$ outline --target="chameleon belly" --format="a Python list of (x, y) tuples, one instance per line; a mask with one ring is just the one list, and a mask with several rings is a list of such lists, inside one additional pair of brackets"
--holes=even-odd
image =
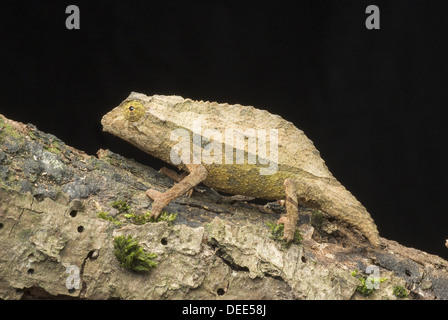
[(252, 165), (242, 165), (238, 166), (226, 165), (209, 165), (206, 166), (208, 173), (206, 180), (203, 181), (204, 184), (218, 191), (230, 194), (234, 194), (250, 196), (257, 198), (269, 200), (285, 199), (285, 192), (283, 184), (284, 181), (289, 175), (281, 170), (272, 175), (260, 175), (258, 166)]

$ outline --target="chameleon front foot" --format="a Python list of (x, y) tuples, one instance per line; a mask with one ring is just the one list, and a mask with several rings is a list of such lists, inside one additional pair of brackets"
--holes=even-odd
[(167, 201), (167, 200), (163, 193), (153, 189), (150, 189), (146, 191), (146, 195), (153, 200), (153, 203), (151, 211), (150, 217), (154, 219), (154, 220), (158, 218), (162, 211), (162, 209), (171, 201)]
[(175, 184), (172, 188), (163, 193), (153, 189), (146, 190), (146, 195), (154, 201), (152, 206), (151, 213), (151, 218), (157, 219), (165, 206), (169, 204), (173, 200), (188, 192), (195, 186), (204, 180), (207, 176), (207, 172), (204, 166), (200, 164), (186, 164), (187, 167), (190, 173), (182, 179), (179, 183)]

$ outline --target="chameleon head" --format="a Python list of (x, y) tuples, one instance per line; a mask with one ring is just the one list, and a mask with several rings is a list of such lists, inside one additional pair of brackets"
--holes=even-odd
[(122, 138), (124, 138), (120, 133), (120, 132), (129, 128), (129, 126), (133, 126), (137, 124), (142, 118), (145, 114), (145, 108), (142, 101), (134, 99), (127, 99), (120, 104), (120, 105), (104, 115), (101, 121), (103, 127), (103, 131), (111, 133)]
[(102, 117), (101, 123), (103, 127), (103, 130), (135, 145), (141, 149), (143, 149), (148, 146), (140, 146), (141, 141), (148, 141), (152, 137), (146, 133), (143, 133), (144, 129), (144, 122), (147, 117), (146, 114), (146, 110), (149, 109), (145, 101), (130, 97)]
[(119, 105), (103, 116), (101, 122), (103, 127), (103, 131), (110, 133), (134, 145), (140, 149), (153, 155), (161, 152), (160, 148), (166, 138), (168, 129), (166, 127), (165, 120), (160, 117), (156, 110), (159, 105), (153, 98), (145, 95), (133, 92), (130, 96)]

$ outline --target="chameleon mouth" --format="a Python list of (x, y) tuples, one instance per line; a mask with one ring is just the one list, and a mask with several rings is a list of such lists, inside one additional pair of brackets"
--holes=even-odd
[(101, 122), (103, 132), (107, 132), (113, 134), (118, 134), (120, 133), (115, 131), (118, 131), (113, 129), (117, 127), (116, 122), (119, 121), (119, 118), (125, 119), (122, 117), (118, 117), (117, 110), (115, 109), (113, 110), (102, 117)]
[(109, 127), (109, 123), (108, 114), (107, 114), (103, 116), (101, 120), (102, 130), (104, 132), (109, 132), (108, 127)]

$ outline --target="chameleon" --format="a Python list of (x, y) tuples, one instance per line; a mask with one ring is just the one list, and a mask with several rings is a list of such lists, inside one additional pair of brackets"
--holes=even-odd
[(165, 206), (175, 199), (185, 194), (190, 195), (194, 187), (201, 183), (219, 192), (268, 200), (284, 200), (286, 215), (279, 218), (278, 223), (284, 225), (284, 240), (288, 242), (292, 241), (297, 223), (299, 205), (317, 209), (355, 228), (366, 237), (371, 245), (378, 247), (380, 243), (379, 231), (367, 210), (331, 173), (311, 140), (292, 123), (275, 114), (251, 106), (203, 101), (197, 101), (174, 95), (156, 95), (148, 96), (142, 93), (132, 92), (125, 100), (102, 117), (101, 122), (103, 130), (128, 142), (147, 153), (181, 170), (180, 174), (173, 170), (164, 167), (160, 170), (177, 182), (172, 187), (164, 192), (153, 189), (146, 190), (146, 194), (153, 202), (151, 212), (152, 218), (157, 218)]

